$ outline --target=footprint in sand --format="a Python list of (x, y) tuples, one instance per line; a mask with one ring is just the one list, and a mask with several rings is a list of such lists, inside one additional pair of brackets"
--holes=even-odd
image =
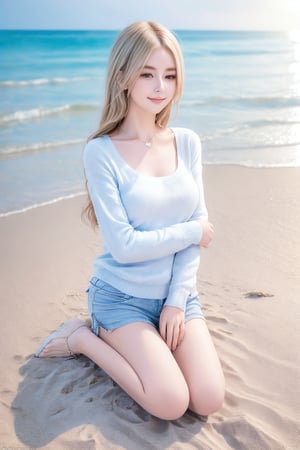
[(87, 383), (90, 385), (92, 385), (100, 381), (103, 377), (98, 375), (94, 375), (90, 381)]
[(69, 394), (70, 393), (73, 391), (73, 386), (71, 383), (70, 385), (66, 385), (61, 391), (61, 393), (65, 394)]
[(245, 292), (244, 297), (247, 298), (254, 299), (270, 297), (274, 297), (274, 295), (272, 294), (260, 291), (250, 291), (246, 293)]

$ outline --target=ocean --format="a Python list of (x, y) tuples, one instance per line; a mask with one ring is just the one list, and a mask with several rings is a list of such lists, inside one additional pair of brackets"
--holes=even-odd
[[(98, 126), (102, 101), (106, 66), (110, 48), (118, 32), (104, 31), (0, 31), (0, 215), (5, 215), (71, 196), (80, 195), (84, 190), (84, 179), (82, 163), (82, 153), (86, 139)], [(198, 132), (202, 140), (204, 164), (234, 164), (255, 167), (300, 167), (300, 34), (279, 32), (175, 31), (183, 49), (186, 73), (184, 94), (178, 114), (173, 116), (170, 125), (188, 127)]]

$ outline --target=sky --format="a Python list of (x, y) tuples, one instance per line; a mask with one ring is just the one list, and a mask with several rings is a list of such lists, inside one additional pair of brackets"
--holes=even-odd
[(0, 29), (120, 29), (137, 20), (152, 20), (160, 23), (172, 29), (255, 30), (300, 30), (300, 0), (152, 0), (148, 1), (134, 0), (0, 0)]

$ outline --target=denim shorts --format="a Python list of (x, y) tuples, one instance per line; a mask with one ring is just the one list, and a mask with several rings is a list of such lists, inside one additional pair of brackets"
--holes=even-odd
[[(161, 311), (164, 305), (165, 299), (148, 299), (135, 297), (125, 294), (107, 283), (93, 276), (90, 282), (88, 290), (88, 306), (93, 332), (98, 335), (100, 326), (108, 332), (130, 323), (137, 322), (146, 322), (158, 329), (159, 325), (159, 320)], [(198, 295), (188, 297), (186, 305), (185, 318), (185, 322), (195, 318), (204, 319)]]

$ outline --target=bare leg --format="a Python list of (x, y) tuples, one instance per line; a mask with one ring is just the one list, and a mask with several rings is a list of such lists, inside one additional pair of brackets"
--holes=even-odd
[[(154, 415), (164, 419), (175, 419), (183, 415), (188, 408), (189, 400), (189, 391), (185, 380), (171, 352), (155, 328), (146, 323), (138, 322), (121, 327), (111, 332), (107, 332), (102, 329), (100, 334), (102, 339), (109, 344), (109, 346), (123, 356), (140, 381), (139, 386), (134, 379), (134, 384), (128, 390), (128, 377), (124, 378), (124, 374), (122, 374), (121, 379), (118, 383), (126, 392), (148, 411)], [(109, 373), (114, 378), (112, 372)]]
[[(182, 416), (188, 407), (189, 401), (189, 391), (185, 380), (171, 352), (154, 327), (141, 321), (121, 327), (111, 332), (101, 331), (101, 339), (93, 334), (87, 327), (80, 328), (70, 336), (68, 342), (69, 346), (74, 353), (80, 353), (86, 355), (98, 365), (138, 403), (146, 410), (152, 414), (163, 419), (171, 420)], [(62, 355), (62, 347), (66, 343), (61, 339), (57, 339), (47, 345), (47, 356)], [(40, 357), (46, 356), (43, 352)], [(63, 332), (66, 336), (67, 329)]]
[(185, 335), (183, 341), (173, 354), (185, 378), (189, 388), (190, 396), (190, 401), (189, 408), (196, 413), (203, 415), (208, 415), (218, 410), (222, 405), (224, 398), (224, 378), (222, 369), (215, 348), (204, 320), (200, 319), (195, 319), (188, 321), (185, 325)]

